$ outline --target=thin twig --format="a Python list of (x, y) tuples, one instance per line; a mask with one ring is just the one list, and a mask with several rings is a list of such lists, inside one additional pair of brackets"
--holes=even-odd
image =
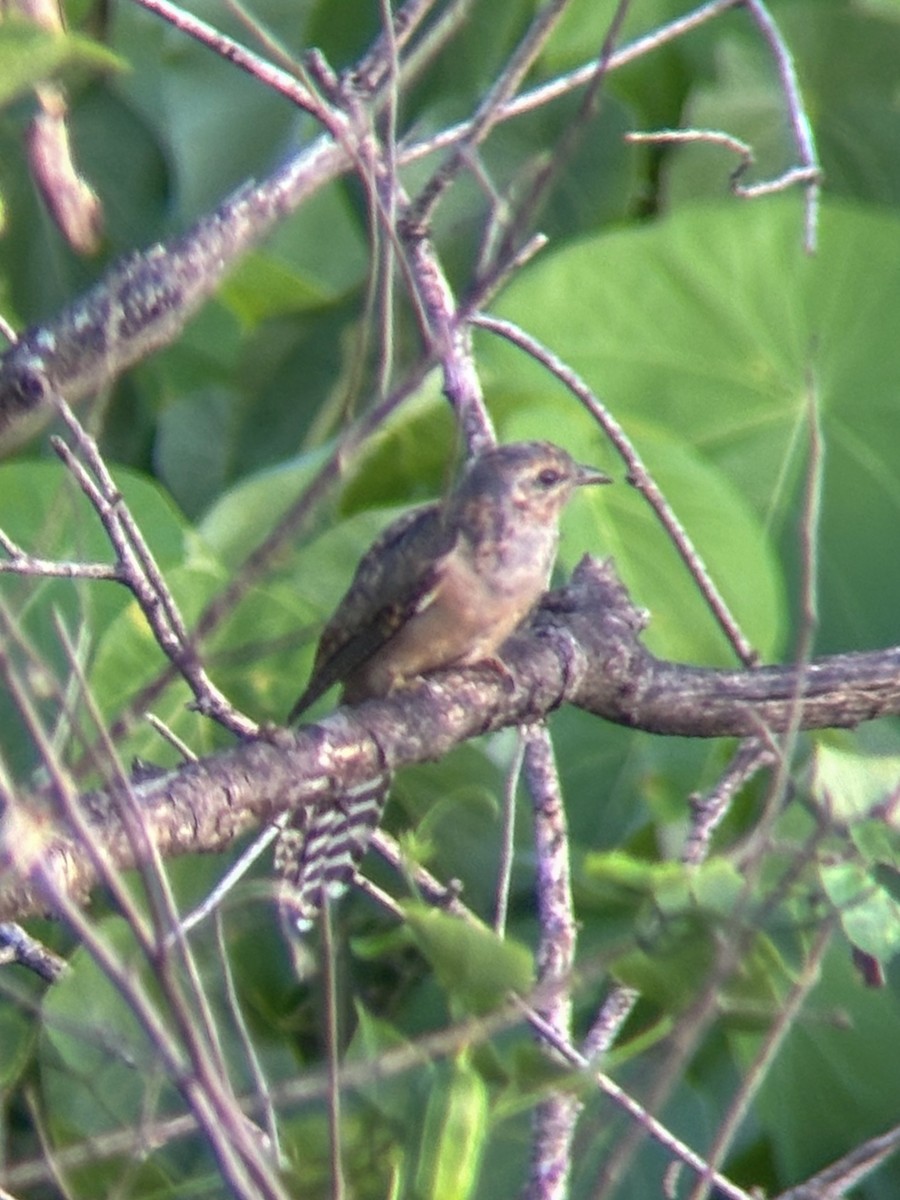
[[(261, 183), (247, 182), (184, 234), (164, 246), (154, 246), (115, 265), (99, 283), (46, 326), (35, 327), (13, 345), (0, 361), (0, 437), (13, 445), (47, 415), (46, 397), (59, 392), (72, 404), (103, 387), (141, 358), (175, 339), (186, 322), (214, 290), (230, 265), (316, 190), (358, 161), (351, 132), (344, 116), (329, 105), (332, 138), (325, 136), (289, 159)], [(705, 23), (738, 1), (715, 0), (630, 45), (610, 58), (610, 71)], [(530, 94), (523, 106), (512, 105), (498, 112), (498, 119), (506, 119), (588, 82), (597, 65), (591, 65)], [(465, 123), (411, 150), (397, 151), (400, 165), (471, 134)], [(289, 95), (295, 82), (286, 77), (284, 82)], [(248, 63), (254, 71), (264, 61)]]
[[(392, 71), (392, 56), (397, 56), (406, 48), (434, 7), (438, 0), (407, 0), (393, 15), (391, 23), (383, 22), (382, 32), (353, 70), (355, 82), (365, 94), (373, 96), (379, 92), (387, 75)], [(451, 9), (460, 7), (458, 3), (450, 6)], [(439, 21), (443, 20), (447, 14), (441, 14)], [(472, 0), (463, 0), (464, 5)]]
[(819, 199), (821, 188), (821, 174), (812, 127), (804, 106), (793, 58), (764, 0), (746, 0), (746, 7), (759, 28), (773, 55), (787, 106), (788, 115), (802, 167), (808, 174), (806, 196), (805, 248), (810, 255), (817, 249)]
[(271, 1095), (271, 1082), (266, 1078), (260, 1057), (255, 1047), (252, 1034), (244, 1013), (238, 992), (221, 912), (217, 911), (215, 915), (215, 936), (219, 962), (222, 967), (227, 1005), (241, 1047), (248, 1064), (259, 1109), (262, 1113), (273, 1160), (280, 1165), (282, 1160), (276, 1112)]
[[(437, 1059), (457, 1054), (462, 1048), (476, 1044), (521, 1025), (523, 1015), (517, 1006), (510, 1004), (485, 1017), (472, 1018), (385, 1050), (374, 1059), (361, 1059), (342, 1062), (338, 1079), (342, 1091), (365, 1090), (375, 1081), (388, 1080), (431, 1065)], [(63, 1147), (55, 1152), (59, 1166), (66, 1170), (75, 1170), (113, 1156), (133, 1157), (145, 1154), (148, 1145), (163, 1146), (195, 1133), (203, 1125), (192, 1112), (154, 1123), (149, 1129), (129, 1129), (93, 1135), (81, 1143)], [(270, 1100), (280, 1109), (326, 1100), (331, 1083), (326, 1069), (311, 1069), (272, 1086)], [(47, 1181), (50, 1171), (47, 1156), (7, 1167), (3, 1180), (16, 1187), (27, 1187)], [(242, 1110), (250, 1114), (260, 1111), (264, 1102), (254, 1093), (240, 1101)]]
[[(607, 71), (612, 72), (639, 60), (646, 55), (699, 28), (728, 10), (741, 4), (744, 0), (710, 0), (690, 12), (621, 47), (610, 56)], [(573, 71), (523, 93), (500, 107), (497, 114), (498, 121), (503, 122), (539, 109), (549, 103), (589, 84), (596, 72), (596, 61), (592, 60)], [(433, 136), (402, 148), (400, 160), (404, 165), (456, 144), (472, 133), (472, 119), (448, 128)]]
[(184, 762), (196, 762), (198, 756), (182, 738), (178, 737), (172, 729), (160, 718), (152, 712), (145, 712), (144, 718), (163, 740), (175, 750)]
[(7, 561), (0, 561), (0, 574), (28, 577), (79, 579), (102, 581), (122, 582), (118, 568), (107, 564), (94, 563), (63, 562), (44, 559), (30, 554), (17, 548), (10, 550), (11, 543), (4, 535), (0, 534), (4, 549), (10, 556)]
[(422, 188), (413, 205), (409, 217), (411, 224), (420, 228), (429, 222), (440, 199), (467, 163), (471, 151), (485, 139), (496, 124), (503, 107), (512, 97), (559, 22), (570, 0), (546, 0), (496, 80), (491, 85), (470, 121), (466, 133), (455, 146), (452, 153)]
[(68, 967), (66, 961), (30, 935), (17, 924), (3, 921), (0, 925), (0, 965), (16, 963), (30, 970), (49, 983), (56, 982)]
[[(56, 879), (52, 872), (63, 869), (53, 856), (44, 854), (42, 827), (52, 828), (50, 818), (62, 815), (77, 838), (98, 879), (108, 888), (119, 910), (131, 926), (139, 946), (148, 956), (152, 950), (153, 942), (148, 926), (121, 877), (91, 832), (85, 809), (58, 757), (35, 706), (31, 692), (5, 652), (0, 652), (0, 672), (50, 781), (51, 795), (57, 811), (46, 815), (35, 804), (10, 798), (5, 816), (4, 849), (11, 863), (24, 878), (30, 878), (36, 871), (42, 883), (46, 876), (53, 876), (54, 884), (66, 891), (68, 881)], [(2, 613), (5, 620), (9, 619), (4, 606)], [(107, 802), (112, 813), (114, 807)]]
[(611, 1049), (641, 995), (636, 989), (622, 985), (615, 985), (604, 1001), (585, 1038), (580, 1051), (587, 1060), (593, 1063)]
[(896, 1126), (887, 1132), (864, 1142), (802, 1183), (779, 1194), (774, 1200), (842, 1200), (850, 1191), (900, 1149), (900, 1126)]
[(224, 1179), (236, 1196), (245, 1200), (286, 1200), (286, 1194), (276, 1174), (264, 1160), (235, 1103), (207, 1078), (201, 1081), (190, 1069), (182, 1050), (173, 1039), (170, 1031), (132, 970), (124, 965), (88, 919), (58, 886), (49, 871), (41, 881), (49, 902), (71, 927), (82, 944), (131, 1011), (146, 1034), (165, 1067), (169, 1079), (178, 1087), (204, 1133), (215, 1156)]
[(586, 1057), (567, 1041), (559, 1037), (556, 1030), (532, 1008), (523, 1004), (522, 1008), (530, 1022), (553, 1047), (561, 1057), (573, 1067), (588, 1074), (602, 1092), (627, 1113), (657, 1144), (698, 1175), (709, 1174), (716, 1187), (727, 1200), (755, 1200), (752, 1195), (739, 1187), (718, 1171), (710, 1171), (705, 1160), (677, 1137), (608, 1075), (597, 1070)]
[(800, 547), (801, 571), (800, 598), (801, 624), (794, 654), (796, 681), (790, 705), (788, 722), (779, 744), (779, 755), (760, 825), (763, 829), (774, 819), (788, 790), (789, 774), (802, 724), (802, 698), (811, 665), (811, 659), (818, 623), (818, 546), (820, 530), (825, 451), (816, 378), (811, 366), (806, 371), (807, 397), (806, 409), (809, 452), (800, 522)]
[(52, 445), (95, 510), (116, 553), (118, 579), (132, 592), (161, 649), (178, 669), (193, 692), (198, 709), (241, 736), (251, 736), (257, 729), (256, 724), (239, 714), (210, 679), (193, 647), (184, 621), (156, 560), (99, 453), (96, 443), (85, 431), (66, 403), (58, 398), (59, 409), (78, 447), (83, 463), (61, 438), (52, 438)]
[(519, 239), (519, 233), (538, 210), (555, 182), (572, 160), (590, 122), (595, 119), (599, 110), (602, 90), (607, 76), (617, 40), (632, 0), (617, 0), (616, 8), (609, 23), (597, 61), (595, 70), (586, 88), (576, 115), (567, 125), (563, 135), (538, 171), (526, 194), (518, 201), (515, 221), (507, 231), (500, 249), (500, 258), (507, 258), (510, 249)]
[(0, 333), (12, 347), (18, 340), (18, 335), (12, 324), (0, 313)]
[(179, 5), (171, 3), (167, 0), (137, 0), (141, 7), (158, 16), (187, 36), (206, 46), (222, 58), (265, 84), (268, 88), (285, 96), (294, 104), (308, 112), (329, 129), (333, 118), (333, 112), (307, 84), (300, 82), (295, 73), (289, 73), (276, 67), (273, 63), (257, 55), (204, 21), (192, 15)]
[(457, 417), (468, 453), (475, 456), (496, 443), (496, 435), (485, 401), (482, 386), (475, 365), (470, 325), (458, 319), (455, 299), (432, 242), (421, 227), (404, 222), (403, 232), (410, 275), (413, 280), (425, 335), (431, 352), (441, 364), (445, 393)]
[(751, 199), (785, 191), (797, 184), (811, 185), (821, 181), (821, 170), (817, 167), (791, 167), (772, 179), (750, 184), (741, 183), (742, 179), (756, 162), (752, 147), (740, 138), (722, 131), (706, 129), (665, 129), (653, 131), (633, 131), (625, 134), (625, 140), (630, 143), (681, 144), (698, 143), (724, 147), (740, 156), (741, 162), (730, 174), (730, 189), (736, 196)]
[[(227, 1077), (227, 1071), (211, 1007), (208, 1001), (196, 959), (180, 927), (178, 910), (160, 850), (151, 835), (130, 785), (130, 780), (106, 731), (104, 721), (85, 678), (65, 626), (57, 621), (58, 634), (68, 657), (69, 665), (79, 689), (80, 697), (100, 735), (100, 742), (106, 761), (111, 765), (117, 787), (115, 791), (118, 812), (127, 836), (131, 839), (155, 929), (155, 944), (142, 946), (168, 1001), (173, 1022), (181, 1030), (183, 1043), (190, 1048), (191, 1058), (200, 1077)], [(175, 938), (166, 940), (171, 930)], [(185, 995), (184, 979), (189, 990)]]
[[(181, 935), (186, 935), (219, 909), (224, 899), (234, 888), (277, 837), (289, 818), (289, 812), (285, 812), (274, 822), (265, 828), (240, 855), (205, 897), (203, 901), (179, 920), (179, 928)], [(168, 936), (174, 939), (176, 930)]]
[(689, 797), (691, 812), (691, 827), (682, 852), (681, 861), (688, 865), (697, 865), (707, 859), (713, 834), (727, 813), (731, 802), (738, 791), (760, 770), (776, 761), (778, 756), (767, 740), (752, 738), (742, 742), (722, 774), (713, 787), (701, 795), (696, 793)]
[(688, 1200), (707, 1200), (713, 1183), (710, 1173), (722, 1165), (729, 1148), (785, 1039), (793, 1027), (808, 997), (820, 979), (820, 969), (836, 923), (835, 918), (823, 924), (817, 933), (807, 954), (800, 974), (783, 1003), (745, 1075), (740, 1087), (719, 1124), (707, 1155), (708, 1171), (698, 1180)]

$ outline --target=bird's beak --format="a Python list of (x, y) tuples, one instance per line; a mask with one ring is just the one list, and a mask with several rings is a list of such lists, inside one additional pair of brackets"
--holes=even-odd
[(580, 486), (596, 484), (612, 484), (614, 481), (610, 476), (591, 467), (583, 464), (576, 464), (577, 470), (574, 482), (576, 486)]

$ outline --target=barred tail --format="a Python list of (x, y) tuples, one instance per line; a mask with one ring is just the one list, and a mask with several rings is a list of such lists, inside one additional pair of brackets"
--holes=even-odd
[(325, 902), (341, 895), (350, 884), (364, 856), (373, 833), (380, 822), (390, 785), (390, 776), (385, 773), (344, 793), (330, 806), (321, 808), (313, 807), (300, 809), (279, 836), (275, 851), (275, 869), (281, 876), (277, 896), (279, 910), (287, 928), (303, 935), (313, 924)]

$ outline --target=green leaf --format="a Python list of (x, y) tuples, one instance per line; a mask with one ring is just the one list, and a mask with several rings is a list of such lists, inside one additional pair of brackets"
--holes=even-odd
[(826, 817), (834, 822), (850, 824), (864, 821), (867, 817), (879, 816), (897, 828), (897, 819), (894, 812), (900, 779), (900, 753), (878, 753), (866, 750), (853, 735), (831, 734), (817, 739), (815, 744), (811, 788), (813, 798)]
[[(377, 1067), (379, 1056), (387, 1052), (403, 1049), (409, 1054), (410, 1060), (421, 1064), (422, 1082), (426, 1087), (435, 1074), (435, 1068), (417, 1052), (414, 1045), (397, 1027), (373, 1014), (358, 999), (353, 1002), (357, 1024), (352, 1041), (347, 1052), (347, 1060), (351, 1062), (368, 1062), (373, 1064), (372, 1079), (359, 1087), (359, 1094), (387, 1121), (408, 1123), (417, 1115), (413, 1110), (418, 1104), (419, 1098), (407, 1075), (382, 1077)], [(421, 1086), (418, 1077), (416, 1087)]]
[[(582, 871), (586, 877), (616, 892), (632, 893), (643, 897), (652, 895), (661, 882), (675, 880), (684, 881), (685, 869), (677, 863), (653, 863), (635, 857), (621, 850), (599, 852), (586, 855), (582, 864)], [(682, 887), (686, 897), (686, 887)]]
[(121, 69), (124, 65), (121, 59), (104, 47), (76, 34), (49, 32), (29, 23), (7, 18), (0, 22), (0, 106), (7, 104), (38, 84), (59, 74), (62, 70), (76, 65), (95, 70)]
[[(70, 476), (60, 465), (47, 461), (23, 461), (0, 465), (0, 507), (5, 531), (27, 550), (42, 557), (71, 558), (92, 561), (112, 561), (112, 550), (102, 526)], [(159, 563), (164, 566), (181, 560), (185, 550), (185, 523), (163, 488), (145, 474), (119, 467), (113, 469), (115, 481)]]
[[(878, 989), (862, 987), (845, 945), (836, 940), (823, 963), (819, 982), (806, 1016), (792, 1026), (764, 1075), (753, 1114), (780, 1164), (784, 1182), (804, 1179), (888, 1126), (887, 1114), (900, 1110), (900, 1077), (896, 1048), (900, 1042), (900, 1011), (894, 986)], [(749, 1071), (758, 1055), (758, 1042), (746, 1042), (741, 1065)], [(896, 1189), (896, 1176), (885, 1176), (885, 1197)]]
[(836, 864), (822, 864), (819, 870), (821, 881), (827, 895), (838, 911), (845, 935), (852, 944), (885, 964), (900, 951), (900, 905), (887, 889), (882, 886), (871, 873), (860, 864), (848, 862)]
[[(236, 608), (221, 621), (215, 633), (205, 644), (205, 661), (214, 681), (238, 708), (262, 719), (276, 720), (283, 717), (298, 694), (311, 666), (312, 641), (319, 628), (319, 608), (309, 605), (289, 582), (273, 581), (262, 587), (247, 588)], [(142, 687), (155, 680), (168, 663), (134, 600), (104, 630), (88, 680), (104, 712), (113, 717)], [(167, 571), (167, 582), (189, 628), (203, 609), (227, 585), (228, 575), (214, 563), (200, 560), (188, 566)], [(199, 749), (211, 750), (221, 745), (226, 735), (190, 709), (191, 693), (180, 677), (154, 699), (153, 712)], [(129, 733), (126, 752), (158, 762), (173, 762), (172, 753), (149, 727), (140, 724)]]
[(301, 134), (295, 110), (196, 41), (177, 34), (148, 11), (119, 5), (110, 14), (108, 25), (111, 43), (137, 67), (121, 80), (121, 89), (155, 131), (170, 164), (174, 190), (170, 198), (170, 211), (176, 224), (184, 225), (203, 211), (214, 207), (242, 180), (268, 170), (290, 137)]
[[(44, 997), (41, 1063), (44, 1102), (50, 1127), (82, 1138), (135, 1124), (146, 1116), (148, 1096), (156, 1091), (157, 1103), (171, 1104), (175, 1094), (160, 1056), (121, 993), (86, 950), (79, 948), (71, 958), (69, 969)], [(133, 985), (142, 992), (145, 986), (133, 935), (121, 918), (109, 918), (96, 928), (96, 934), (117, 958), (134, 963)]]
[(754, 1023), (771, 1012), (786, 978), (786, 968), (772, 941), (762, 931), (746, 929), (749, 896), (744, 875), (727, 859), (716, 856), (697, 867), (674, 863), (649, 863), (619, 851), (586, 855), (583, 865), (584, 884), (608, 906), (624, 905), (632, 910), (628, 939), (637, 937), (639, 945), (616, 956), (611, 967), (616, 979), (638, 989), (668, 1012), (682, 1012), (715, 974), (724, 948), (740, 936), (746, 943), (738, 961), (733, 964), (730, 976), (719, 985), (719, 1003), (725, 1013)]
[[(819, 540), (829, 551), (820, 561), (820, 649), (891, 643), (895, 638), (900, 559), (883, 553), (900, 521), (900, 491), (894, 449), (900, 440), (900, 410), (895, 402), (900, 355), (889, 298), (900, 291), (900, 265), (883, 249), (900, 238), (896, 215), (825, 204), (822, 210), (819, 254), (804, 256), (800, 199), (751, 205), (733, 202), (682, 210), (664, 221), (589, 238), (537, 261), (512, 284), (499, 306), (500, 314), (519, 323), (577, 370), (608, 404), (672, 494), (673, 505), (752, 634), (769, 651), (774, 640), (763, 626), (774, 601), (780, 611), (782, 583), (770, 565), (778, 553), (788, 581), (798, 573), (798, 523), (807, 456), (809, 402), (814, 396), (820, 412), (827, 464)], [(622, 488), (609, 488), (591, 503), (605, 506), (608, 542), (653, 618), (686, 631), (694, 621), (695, 609), (682, 610), (681, 589), (660, 607), (659, 589), (644, 580), (657, 557), (646, 510), (620, 518)], [(479, 342), (482, 361), (505, 412), (543, 392), (545, 431), (572, 428), (560, 392), (534, 364), (493, 337)], [(568, 448), (599, 456), (600, 433), (582, 423), (581, 443)], [(752, 597), (759, 578), (769, 599), (757, 609)], [(678, 581), (667, 560), (660, 560), (659, 579)]]
[[(507, 377), (501, 395), (499, 424), (505, 441), (552, 436), (578, 458), (596, 463), (618, 480), (614, 487), (584, 490), (572, 502), (563, 517), (560, 565), (568, 573), (584, 552), (611, 556), (635, 600), (651, 611), (651, 622), (643, 637), (652, 651), (673, 660), (709, 663), (733, 663), (733, 654), (698, 593), (696, 585), (647, 503), (621, 479), (621, 469), (611, 462), (592, 419), (574, 407), (562, 408), (557, 398), (510, 393), (515, 378)], [(694, 542), (738, 620), (764, 655), (774, 656), (781, 648), (786, 611), (783, 582), (777, 557), (761, 521), (724, 472), (671, 431), (638, 420), (629, 430), (650, 470)], [(753, 588), (746, 587), (748, 577), (754, 580)]]
[(446, 1071), (440, 1071), (441, 1078), (430, 1090), (427, 1106), (420, 1153), (415, 1176), (415, 1195), (418, 1200), (467, 1200), (473, 1193), (488, 1132), (488, 1090), (481, 1076), (472, 1064), (470, 1055), (464, 1051), (449, 1065), (450, 1077), (446, 1079)]
[(479, 1014), (489, 1012), (503, 1003), (511, 992), (526, 994), (534, 982), (534, 959), (527, 947), (510, 939), (503, 939), (489, 929), (415, 903), (401, 905), (414, 941), (433, 967), (439, 982), (453, 1000), (460, 1002), (466, 1010)]
[[(5, 577), (0, 585), (5, 602), (16, 612), (20, 631), (26, 637), (41, 668), (32, 667), (31, 682), (39, 699), (48, 699), (57, 710), (61, 693), (72, 667), (63, 649), (56, 621), (61, 618), (74, 638), (86, 663), (92, 663), (100, 640), (130, 606), (130, 592), (115, 582)], [(25, 551), (48, 560), (112, 564), (115, 556), (100, 522), (69, 475), (51, 462), (21, 461), (0, 466), (0, 510), (4, 529)], [(114, 470), (115, 481), (164, 572), (184, 558), (187, 543), (183, 520), (162, 489), (144, 476), (122, 469)], [(24, 755), (32, 739), (22, 739), (11, 695), (4, 689), (0, 696), (0, 728), (10, 761), (24, 768)], [(119, 666), (116, 678), (120, 687), (123, 675)]]
[(618, 894), (650, 898), (658, 910), (668, 916), (701, 912), (717, 916), (727, 916), (733, 913), (745, 889), (744, 877), (728, 859), (716, 856), (697, 866), (687, 866), (674, 862), (652, 863), (633, 857), (623, 850), (586, 854), (582, 866), (584, 877), (606, 889), (614, 897)]
[(221, 496), (198, 526), (198, 533), (219, 560), (227, 566), (236, 567), (276, 524), (279, 519), (295, 501), (304, 487), (311, 481), (324, 456), (322, 451), (260, 472), (242, 481)]
[[(142, 687), (158, 677), (169, 664), (136, 602), (132, 600), (102, 633), (87, 681), (103, 713), (112, 720)], [(213, 727), (186, 708), (191, 697), (186, 685), (180, 678), (154, 701), (153, 712), (196, 747), (212, 748), (209, 739), (215, 735)], [(222, 575), (208, 569), (176, 568), (167, 571), (166, 582), (189, 626), (217, 587), (222, 585)], [(151, 761), (176, 761), (171, 752), (152, 729), (142, 725), (131, 731), (128, 741), (120, 744), (122, 754), (147, 758)]]
[[(612, 974), (621, 982), (639, 990), (646, 999), (652, 1000), (669, 1013), (682, 1013), (715, 978), (719, 1010), (734, 1021), (753, 1028), (760, 1022), (766, 1024), (777, 1009), (788, 975), (784, 962), (772, 941), (760, 932), (747, 932), (740, 957), (732, 966), (732, 973), (723, 980), (719, 978), (723, 949), (722, 930), (703, 918), (694, 917), (666, 923), (654, 938), (644, 938), (645, 944), (620, 955), (611, 965)], [(732, 931), (729, 941), (738, 935)]]
[(34, 1046), (34, 1036), (33, 1025), (24, 1014), (10, 1006), (0, 1005), (0, 1046), (4, 1047), (4, 1052), (0, 1057), (0, 1095), (12, 1088), (16, 1083), (30, 1060)]
[[(163, 145), (154, 135), (154, 130), (116, 89), (112, 89), (104, 79), (97, 78), (79, 94), (71, 115), (71, 130), (78, 168), (92, 184), (103, 202), (105, 236), (110, 250), (117, 254), (130, 252), (158, 236), (167, 219), (172, 185), (169, 162)], [(46, 241), (46, 231), (28, 231), (35, 242), (32, 255), (39, 254)], [(133, 423), (134, 415), (130, 411), (126, 414)]]
[[(872, 203), (896, 205), (900, 197), (900, 173), (894, 151), (900, 131), (896, 102), (896, 64), (900, 50), (900, 34), (896, 6), (882, 18), (862, 7), (808, 0), (779, 6), (778, 23), (800, 77), (803, 102), (813, 118), (817, 149), (831, 196), (853, 197)], [(747, 180), (769, 178), (798, 161), (790, 128), (784, 117), (772, 59), (749, 22), (732, 28), (730, 35), (722, 39), (712, 63), (716, 78), (693, 87), (689, 102), (693, 127), (724, 129), (752, 144), (756, 163)], [(697, 144), (667, 154), (667, 198), (674, 206), (699, 197), (721, 197), (727, 189), (730, 171), (739, 164), (732, 153)]]
[(178, 498), (183, 508), (190, 514), (199, 514), (220, 496), (228, 478), (230, 463), (231, 445), (227, 435), (234, 423), (232, 418), (234, 398), (226, 389), (211, 385), (204, 388), (182, 392), (173, 403), (166, 405), (160, 417), (155, 449), (156, 464), (160, 475)]
[(246, 256), (229, 276), (219, 296), (235, 313), (246, 327), (251, 327), (267, 317), (319, 307), (326, 298), (321, 288), (262, 251), (256, 251)]
[[(478, 912), (490, 912), (495, 901), (496, 865), (501, 852), (500, 841), (502, 823), (499, 810), (503, 786), (502, 769), (497, 765), (504, 760), (504, 747), (494, 739), (490, 755), (485, 746), (470, 744), (458, 747), (437, 764), (408, 767), (399, 773), (393, 788), (394, 814), (401, 810), (411, 831), (404, 834), (404, 844), (414, 861), (425, 863), (442, 879), (458, 879), (462, 883), (469, 907)], [(528, 835), (524, 829), (520, 832), (523, 854), (529, 854)]]
[(341, 497), (342, 511), (350, 515), (361, 508), (432, 501), (444, 492), (452, 472), (453, 453), (459, 438), (449, 407), (440, 392), (438, 376), (433, 372), (405, 405), (390, 418), (368, 442), (359, 470), (348, 480)]

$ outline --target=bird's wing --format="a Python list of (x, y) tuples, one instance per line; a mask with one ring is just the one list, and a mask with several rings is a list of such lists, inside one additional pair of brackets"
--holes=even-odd
[(351, 585), (322, 634), (309, 683), (289, 714), (288, 721), (292, 721), (334, 684), (347, 678), (388, 641), (407, 620), (426, 605), (440, 578), (443, 561), (453, 546), (453, 537), (442, 530), (439, 504), (431, 504), (413, 510), (394, 521), (371, 546), (360, 562)]

